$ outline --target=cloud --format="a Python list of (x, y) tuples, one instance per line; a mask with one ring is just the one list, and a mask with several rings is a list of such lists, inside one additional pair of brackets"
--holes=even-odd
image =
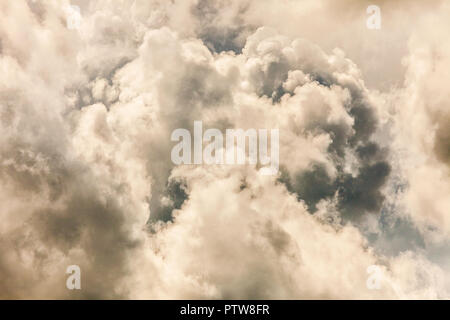
[[(412, 219), (423, 233), (429, 235), (431, 241), (448, 239), (449, 232), (448, 209), (449, 179), (448, 150), (449, 98), (443, 86), (448, 77), (443, 71), (449, 64), (448, 56), (450, 51), (445, 42), (447, 35), (441, 31), (448, 27), (448, 23), (443, 19), (439, 19), (437, 26), (429, 18), (423, 20), (409, 41), (410, 55), (404, 60), (407, 70), (405, 86), (394, 99), (396, 106), (392, 118), (395, 124), (396, 149), (402, 154), (402, 159), (399, 159), (404, 179), (409, 186), (404, 193), (404, 204)], [(436, 31), (436, 35), (432, 37), (423, 36), (432, 29)], [(448, 10), (448, 4), (443, 4), (441, 10)], [(441, 17), (437, 12), (435, 17)]]
[[(446, 44), (448, 24), (443, 15), (435, 14), (432, 21), (422, 16), (412, 32), (403, 29), (388, 39), (401, 39), (404, 45), (382, 69), (394, 79), (405, 79), (404, 85), (385, 90), (366, 54), (362, 60), (351, 43), (360, 43), (368, 31), (357, 37), (352, 31), (365, 15), (336, 28), (342, 43), (330, 41), (329, 31), (341, 22), (336, 12), (344, 10), (349, 19), (358, 13), (361, 4), (348, 0), (349, 11), (331, 1), (312, 2), (202, 1), (124, 1), (118, 4), (107, 1), (76, 1), (83, 19), (79, 29), (67, 29), (65, 7), (71, 3), (18, 1), (1, 3), (0, 36), (0, 220), (0, 298), (82, 298), (89, 299), (122, 298), (316, 298), (389, 298), (448, 298), (450, 264), (432, 257), (449, 238), (450, 223), (448, 219), (448, 97), (445, 86), (450, 53)], [(192, 129), (194, 120), (201, 120), (206, 128), (278, 128), (280, 132), (280, 175), (262, 177), (254, 165), (176, 166), (170, 161), (172, 131), (178, 128)], [(67, 265), (80, 265), (82, 276), (81, 291), (70, 291), (64, 288)], [(366, 285), (368, 265), (379, 264), (385, 274), (381, 290), (369, 290)], [(389, 17), (408, 17), (408, 13), (399, 13), (396, 5), (382, 3), (388, 28), (400, 25), (389, 21)], [(416, 237), (421, 246), (398, 245), (399, 250), (388, 250), (393, 233), (401, 240)], [(413, 17), (421, 7), (433, 12), (438, 5), (437, 1), (426, 6), (414, 4)], [(396, 64), (403, 55), (405, 72)], [(305, 19), (291, 19), (295, 12)]]

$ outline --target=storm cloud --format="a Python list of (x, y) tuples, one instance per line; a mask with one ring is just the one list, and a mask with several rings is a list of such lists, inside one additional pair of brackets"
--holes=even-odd
[[(0, 2), (0, 298), (7, 299), (197, 299), (297, 299), (450, 298), (450, 257), (447, 249), (450, 242), (450, 175), (448, 70), (450, 59), (448, 5), (442, 1), (380, 1), (384, 26), (377, 32), (365, 27), (366, 7), (361, 1), (236, 1), (232, 0), (146, 1), (20, 1)], [(178, 128), (192, 129), (194, 121), (202, 121), (205, 128), (280, 129), (280, 172), (275, 176), (263, 176), (255, 165), (173, 165), (171, 133)], [(82, 290), (66, 290), (67, 266), (76, 264), (82, 269)], [(371, 290), (366, 286), (368, 266), (379, 265), (384, 274), (381, 290)], [(69, 4), (79, 6), (82, 20), (73, 28), (67, 25)]]

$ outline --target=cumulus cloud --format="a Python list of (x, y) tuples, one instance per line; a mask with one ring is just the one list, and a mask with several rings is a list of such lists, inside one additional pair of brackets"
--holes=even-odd
[[(375, 75), (372, 60), (378, 51), (367, 50), (362, 58), (353, 45), (366, 42), (365, 7), (356, 1), (343, 1), (342, 6), (330, 1), (277, 2), (243, 1), (38, 1), (1, 2), (0, 39), (0, 173), (0, 298), (250, 298), (363, 298), (448, 298), (450, 294), (450, 264), (444, 250), (450, 239), (449, 200), (449, 99), (445, 86), (449, 61), (447, 5), (435, 0), (426, 6), (411, 1), (412, 13), (401, 12), (401, 6), (382, 2), (387, 28), (398, 28), (394, 35), (378, 39), (399, 40), (401, 46), (382, 69), (392, 79), (389, 87)], [(280, 172), (274, 176), (262, 176), (255, 165), (174, 165), (171, 160), (171, 132), (179, 127), (192, 130), (194, 121), (202, 121), (205, 128), (280, 129)], [(82, 290), (66, 290), (66, 267), (76, 263), (82, 270)], [(367, 267), (379, 264), (383, 275), (382, 288), (374, 291), (367, 287)], [(79, 5), (82, 19), (78, 29), (66, 28), (68, 5)], [(341, 23), (335, 13), (344, 10), (349, 22), (340, 25), (335, 43), (321, 32)], [(419, 16), (421, 20), (411, 29), (388, 18), (404, 19)], [(329, 20), (319, 28), (314, 16)], [(423, 8), (433, 16), (417, 14)], [(305, 19), (292, 19), (292, 13), (297, 13)]]
[[(405, 88), (394, 98), (395, 104), (394, 110), (390, 110), (397, 140), (396, 147), (403, 155), (399, 165), (403, 170), (405, 179), (409, 186), (405, 191), (404, 204), (412, 218), (422, 232), (427, 234), (435, 241), (443, 241), (448, 238), (449, 226), (448, 214), (450, 185), (449, 174), (449, 141), (448, 137), (450, 120), (449, 96), (444, 87), (448, 77), (444, 70), (448, 67), (450, 49), (445, 40), (448, 36), (442, 31), (449, 27), (446, 19), (439, 19), (439, 27), (428, 17), (422, 21), (420, 27), (411, 37), (409, 41), (410, 55), (404, 60), (407, 70), (405, 81)], [(442, 4), (441, 12), (449, 12), (448, 4)], [(424, 35), (432, 29), (436, 29), (435, 35), (430, 37)]]

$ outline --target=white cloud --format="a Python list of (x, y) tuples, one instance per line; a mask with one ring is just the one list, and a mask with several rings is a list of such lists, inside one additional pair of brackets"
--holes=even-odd
[[(371, 64), (355, 54), (354, 44), (363, 41), (364, 36), (353, 36), (359, 18), (337, 28), (343, 45), (328, 42), (329, 34), (320, 34), (339, 23), (333, 12), (345, 9), (330, 2), (269, 2), (264, 6), (255, 1), (188, 1), (169, 3), (165, 1), (105, 2), (77, 1), (83, 20), (78, 30), (67, 30), (63, 7), (56, 2), (34, 3), (19, 1), (1, 3), (0, 36), (0, 219), (0, 279), (0, 298), (449, 298), (449, 267), (430, 258), (429, 252), (412, 247), (392, 255), (384, 255), (366, 238), (367, 232), (383, 235), (382, 218), (388, 204), (394, 203), (390, 218), (410, 219), (428, 245), (449, 240), (450, 222), (447, 213), (449, 207), (448, 100), (446, 84), (450, 53), (447, 38), (448, 23), (438, 14), (417, 24), (410, 38), (401, 31), (390, 39), (409, 39), (404, 87), (378, 92), (367, 87), (364, 79), (381, 86)], [(177, 128), (191, 128), (195, 119), (215, 128), (280, 128), (280, 177), (261, 177), (254, 166), (174, 166), (170, 161), (170, 133)], [(380, 264), (386, 278), (380, 291), (366, 288), (368, 265)], [(82, 273), (82, 291), (65, 290), (67, 265), (80, 265)], [(330, 20), (320, 27), (314, 15), (322, 14)], [(397, 177), (404, 185), (404, 191), (393, 194)], [(350, 18), (360, 6), (349, 0)], [(397, 16), (386, 4), (381, 14)], [(402, 79), (403, 73), (396, 70), (386, 74)], [(291, 19), (293, 13), (300, 13), (304, 19)], [(381, 70), (389, 69), (395, 62), (390, 61)], [(383, 18), (383, 26), (390, 26), (388, 19)], [(395, 51), (396, 58), (407, 52)]]

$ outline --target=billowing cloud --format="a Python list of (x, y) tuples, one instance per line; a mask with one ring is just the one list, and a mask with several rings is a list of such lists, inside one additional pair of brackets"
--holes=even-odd
[[(9, 298), (322, 298), (448, 298), (450, 294), (450, 259), (446, 248), (450, 240), (449, 199), (449, 97), (445, 86), (450, 54), (445, 14), (450, 8), (438, 0), (424, 4), (402, 1), (412, 11), (401, 11), (401, 5), (382, 2), (383, 26), (397, 31), (388, 36), (381, 29), (375, 44), (366, 42), (376, 31), (365, 30), (365, 6), (358, 2), (298, 1), (181, 1), (36, 1), (1, 2), (0, 37), (0, 236), (0, 298)], [(173, 165), (171, 133), (178, 128), (192, 130), (194, 121), (201, 121), (206, 129), (280, 129), (280, 172), (275, 176), (263, 176), (256, 165)], [(70, 291), (65, 286), (67, 265), (80, 265), (83, 289)], [(382, 53), (374, 66), (375, 46), (394, 39), (400, 42), (384, 66)], [(378, 265), (383, 274), (382, 285), (377, 291), (367, 287), (369, 265)], [(69, 5), (78, 5), (82, 19), (76, 27), (67, 25)], [(402, 20), (419, 16), (414, 28), (407, 28)], [(326, 33), (335, 27), (338, 35), (334, 43)], [(378, 68), (390, 79), (383, 81), (373, 71)], [(336, 12), (345, 12), (349, 22), (343, 24)], [(355, 44), (367, 45), (363, 55), (355, 48)], [(433, 16), (419, 15), (422, 8)], [(292, 19), (295, 12), (303, 19)]]

